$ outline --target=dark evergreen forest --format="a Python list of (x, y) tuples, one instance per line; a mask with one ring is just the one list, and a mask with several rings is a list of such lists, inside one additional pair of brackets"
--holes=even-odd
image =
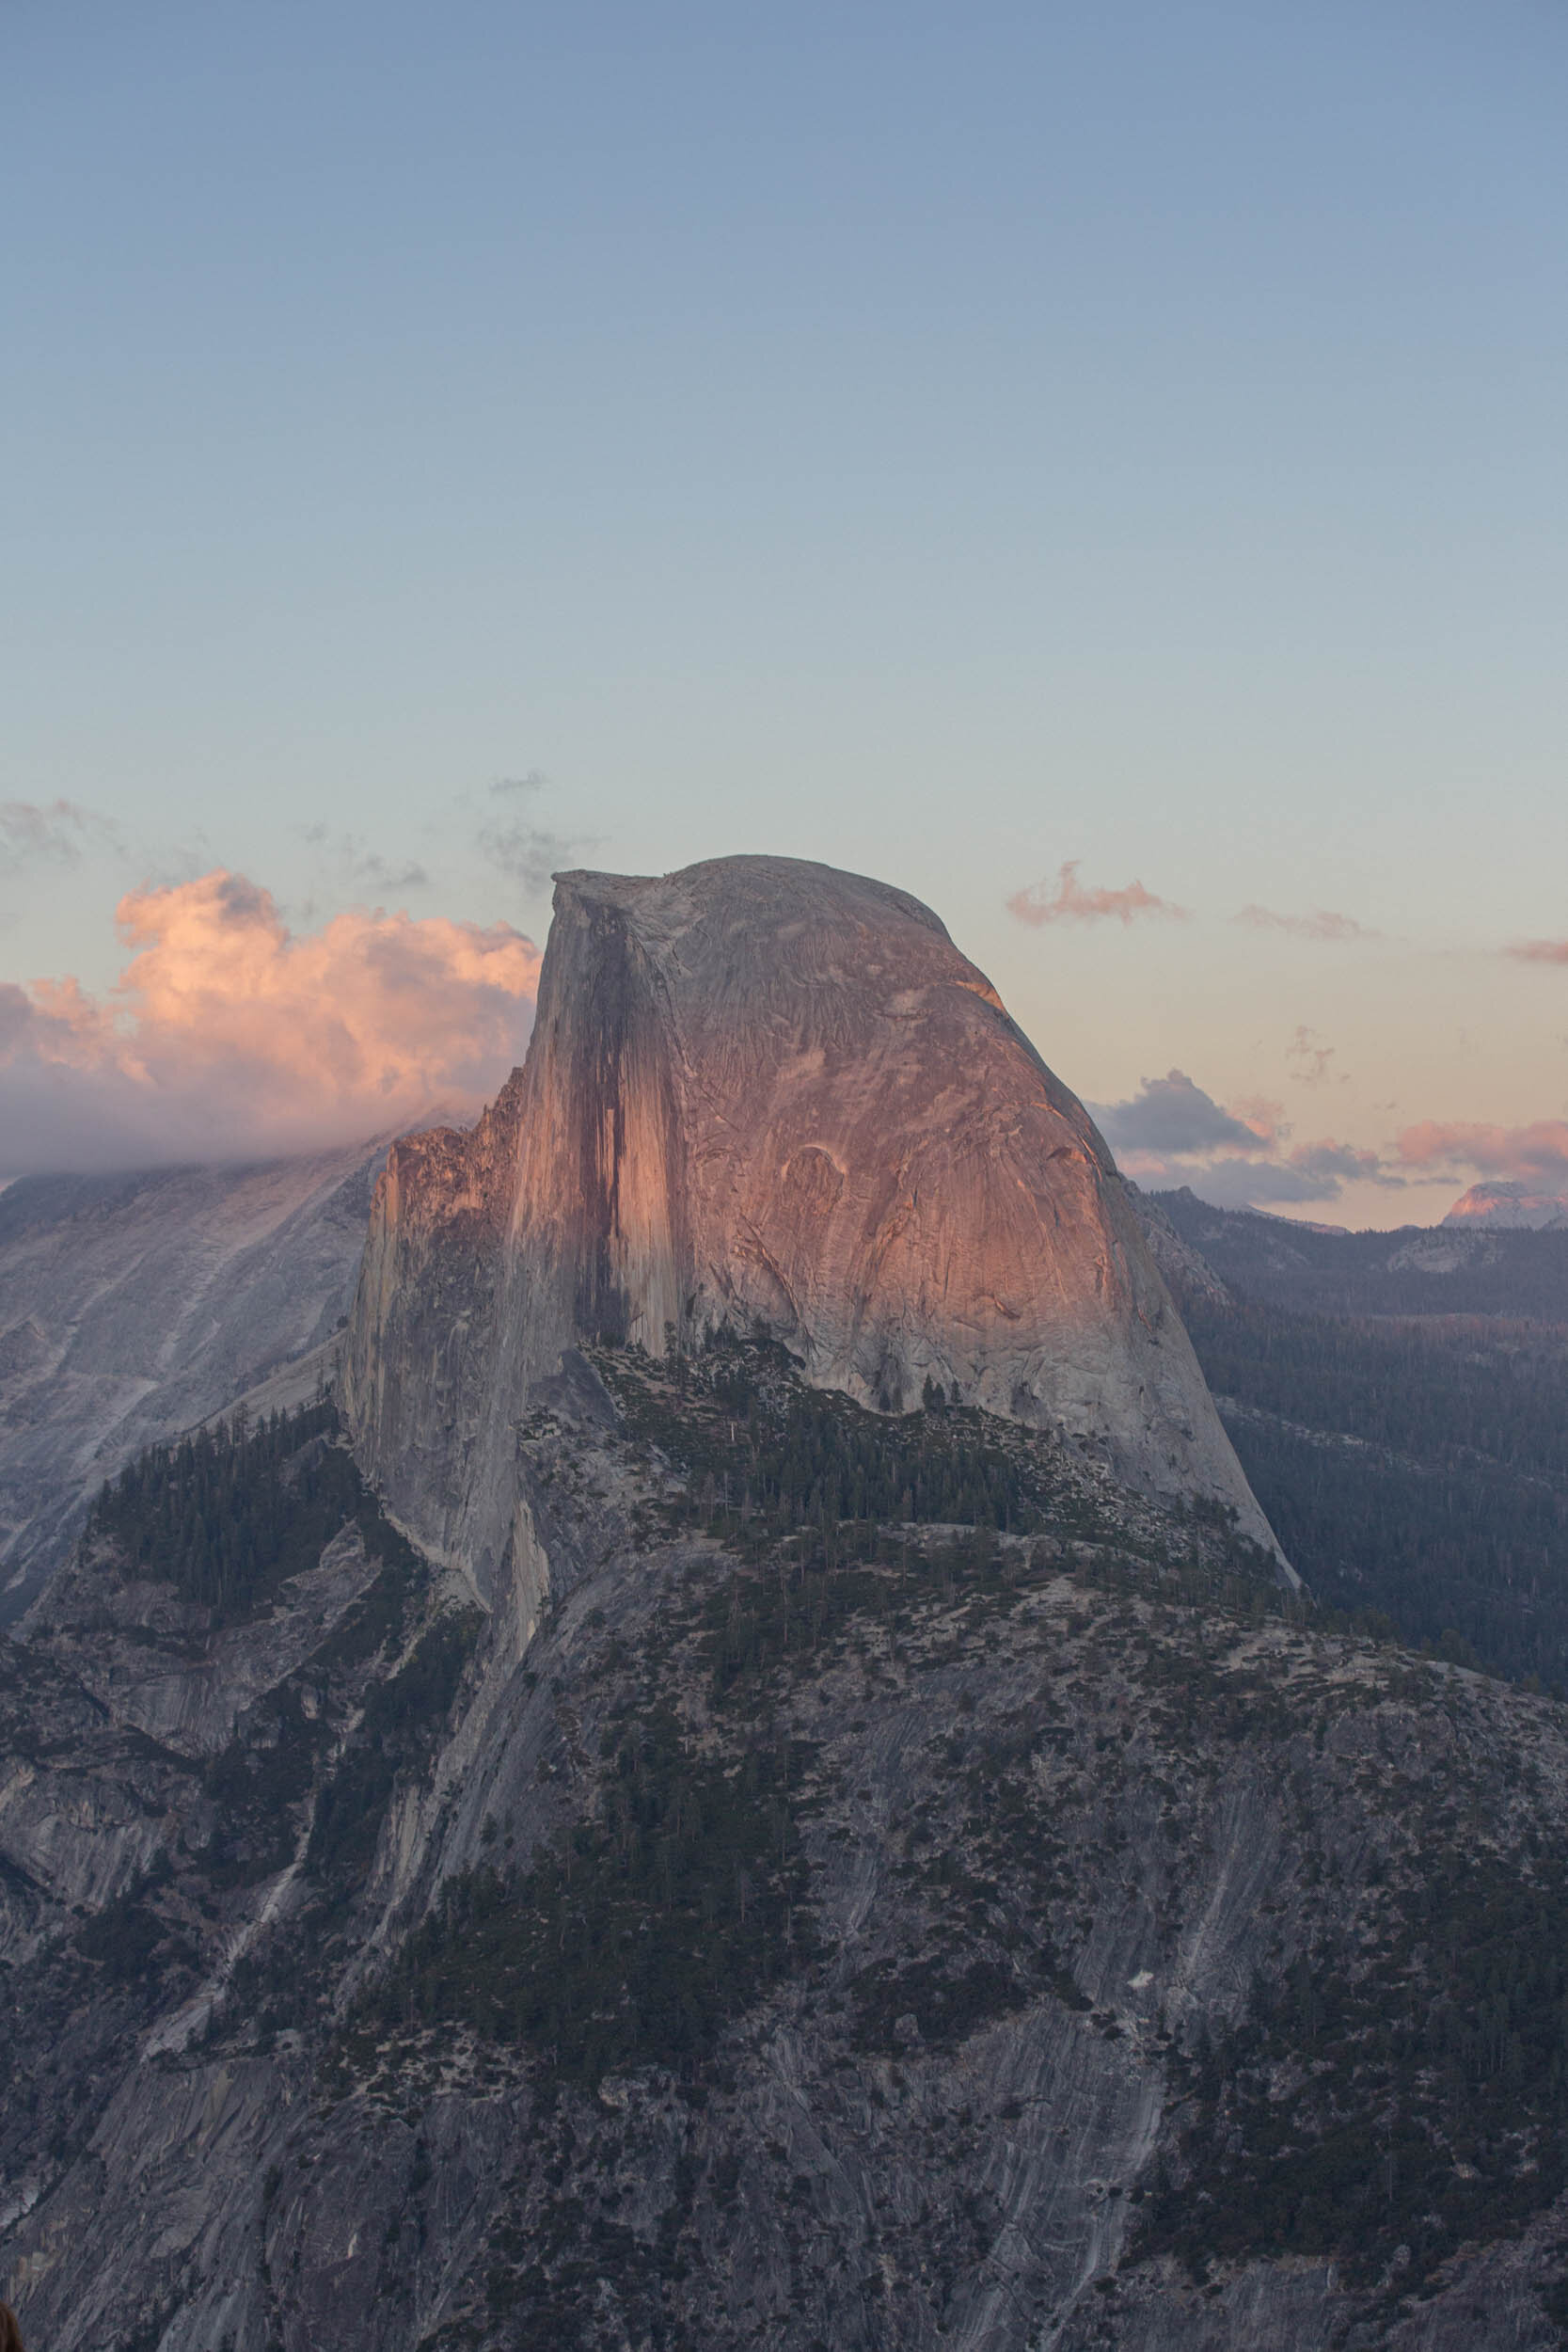
[[(1182, 1212), (1182, 1233), (1203, 1232), (1233, 1303), (1187, 1295), (1182, 1314), (1243, 1467), (1284, 1547), (1322, 1604), (1364, 1617), (1384, 1613), (1402, 1642), (1557, 1691), (1568, 1687), (1568, 1328), (1558, 1295), (1560, 1269), (1568, 1273), (1568, 1235), (1543, 1233), (1461, 1234), (1466, 1260), (1450, 1278), (1389, 1266), (1387, 1260), (1446, 1243), (1446, 1234), (1301, 1236), (1276, 1219), (1230, 1215), (1192, 1202)], [(1379, 1311), (1388, 1295), (1403, 1302), (1395, 1311)], [(1159, 1205), (1170, 1213), (1182, 1197), (1164, 1195)], [(1332, 1299), (1333, 1311), (1299, 1301)], [(1462, 1292), (1471, 1311), (1452, 1312)]]
[(100, 1493), (87, 1534), (117, 1545), (124, 1573), (172, 1583), (183, 1598), (210, 1609), (214, 1624), (244, 1618), (264, 1604), (288, 1578), (314, 1565), (323, 1549), (360, 1510), (365, 1495), (350, 1455), (331, 1440), (338, 1427), (335, 1405), (327, 1398), (311, 1406), (251, 1422), (241, 1415), (143, 1454)]

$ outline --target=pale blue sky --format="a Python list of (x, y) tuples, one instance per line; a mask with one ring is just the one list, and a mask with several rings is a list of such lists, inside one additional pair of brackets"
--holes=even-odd
[[(1509, 940), (1568, 935), (1568, 11), (1543, 4), (1203, 5), (531, 8), (10, 0), (0, 13), (0, 396), (7, 559), (0, 580), (5, 799), (101, 811), (120, 843), (0, 876), (0, 978), (113, 977), (118, 892), (223, 863), (273, 890), (301, 928), (360, 898), (543, 933), (548, 900), (475, 848), (496, 779), (541, 773), (530, 818), (583, 861), (644, 871), (741, 847), (816, 856), (896, 879), (936, 904), (1071, 1085), (1105, 1103), (1177, 1065), (1219, 1100), (1277, 1100), (1295, 1134), (1378, 1148), (1413, 1120), (1560, 1120), (1568, 1110), (1568, 969), (1500, 957)], [(1069, 858), (1091, 887), (1143, 882), (1193, 918), (1023, 928), (1002, 901)], [(1233, 924), (1243, 905), (1348, 913), (1383, 940), (1315, 944)], [(1316, 1215), (1429, 1216), (1453, 1194), (1449, 1175), (1405, 1199), (1363, 1186)], [(1296, 1030), (1335, 1045), (1329, 1074), (1306, 1087)]]

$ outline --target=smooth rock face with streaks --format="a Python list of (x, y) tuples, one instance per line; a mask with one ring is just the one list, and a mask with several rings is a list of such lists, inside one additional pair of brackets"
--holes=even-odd
[(561, 876), (528, 1061), (472, 1135), (431, 1134), (396, 1148), (377, 1194), (348, 1347), (346, 1403), (364, 1463), (410, 1532), (491, 1590), (512, 1531), (518, 1422), (560, 1375), (562, 1354), (578, 1338), (616, 1334), (661, 1355), (673, 1336), (760, 1323), (789, 1347), (810, 1380), (892, 1413), (920, 1405), (927, 1380), (1020, 1423), (1064, 1432), (1131, 1486), (1165, 1499), (1214, 1499), (1235, 1508), (1243, 1532), (1274, 1548), (1101, 1137), (933, 914), (903, 891), (812, 863), (742, 856), (649, 880), (578, 872)]
[[(269, 1375), (282, 1382), (269, 1403), (286, 1406), (312, 1391), (317, 1351), (329, 1342), (352, 1298), (371, 1192), (388, 1139), (384, 1136), (302, 1157), (242, 1167), (196, 1166), (106, 1176), (42, 1176), (22, 1179), (0, 1196), (0, 1626), (22, 1615), (49, 1576), (68, 1559), (93, 1495), (144, 1448), (222, 1410)], [(296, 1390), (282, 1376), (309, 1356)]]

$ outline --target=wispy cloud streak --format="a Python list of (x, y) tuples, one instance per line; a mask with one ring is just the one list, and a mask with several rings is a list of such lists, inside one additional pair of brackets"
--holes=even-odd
[(354, 888), (388, 895), (430, 887), (431, 877), (424, 865), (413, 860), (391, 860), (372, 850), (361, 837), (319, 822), (301, 828), (302, 838), (320, 853), (325, 864)]
[(1063, 862), (1053, 885), (1049, 877), (1011, 895), (1005, 900), (1008, 912), (1019, 921), (1035, 928), (1059, 922), (1083, 923), (1112, 919), (1126, 925), (1145, 916), (1181, 920), (1188, 919), (1188, 911), (1148, 891), (1139, 880), (1117, 888), (1084, 886), (1077, 878), (1080, 860)]
[(534, 821), (530, 812), (546, 787), (546, 779), (536, 770), (522, 777), (500, 779), (489, 788), (487, 817), (478, 829), (477, 845), (487, 862), (520, 883), (530, 895), (543, 894), (554, 872), (573, 866), (580, 850), (590, 845), (586, 836), (567, 836)]
[(16, 870), (43, 864), (75, 866), (87, 849), (118, 850), (123, 846), (118, 830), (107, 818), (77, 803), (61, 798), (45, 804), (11, 799), (0, 803), (0, 863)]
[(1321, 944), (1339, 943), (1376, 938), (1381, 935), (1346, 914), (1324, 909), (1295, 914), (1279, 913), (1254, 903), (1241, 910), (1232, 920), (1249, 928), (1277, 930), (1295, 939)]

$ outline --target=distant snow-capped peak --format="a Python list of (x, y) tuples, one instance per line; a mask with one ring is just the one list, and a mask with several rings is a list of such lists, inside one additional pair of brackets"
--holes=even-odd
[(1446, 1227), (1482, 1225), (1512, 1230), (1568, 1230), (1568, 1195), (1547, 1193), (1514, 1181), (1488, 1180), (1471, 1185), (1442, 1220)]

